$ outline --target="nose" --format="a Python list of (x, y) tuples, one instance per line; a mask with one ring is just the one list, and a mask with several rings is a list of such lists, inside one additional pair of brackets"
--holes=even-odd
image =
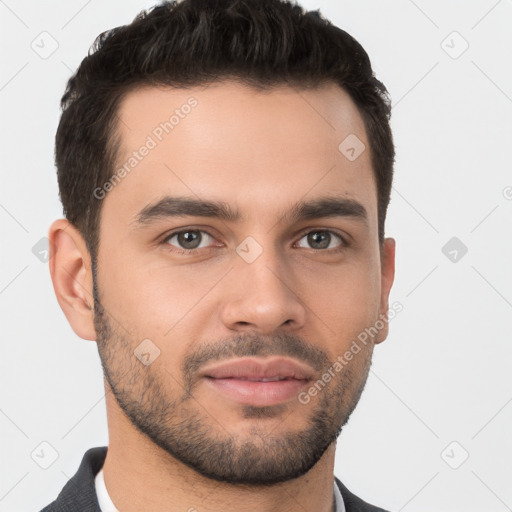
[(252, 331), (267, 335), (283, 329), (290, 331), (298, 330), (304, 326), (306, 314), (306, 308), (300, 296), (301, 290), (300, 284), (293, 276), (293, 272), (285, 268), (275, 255), (275, 251), (265, 250), (255, 261), (248, 263), (241, 259), (236, 262), (226, 284), (231, 290), (224, 294), (227, 298), (221, 309), (221, 315), (223, 323), (228, 329), (239, 332)]

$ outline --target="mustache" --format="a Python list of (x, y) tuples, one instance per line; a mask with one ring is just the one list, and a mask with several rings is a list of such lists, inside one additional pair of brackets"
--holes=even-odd
[(261, 336), (254, 333), (250, 333), (222, 339), (214, 343), (204, 343), (196, 346), (193, 352), (185, 357), (182, 366), (182, 371), (186, 381), (191, 382), (195, 374), (207, 363), (228, 359), (249, 356), (285, 356), (292, 357), (309, 364), (315, 371), (319, 372), (330, 365), (330, 359), (325, 351), (308, 343), (296, 336), (285, 333), (281, 333), (270, 336)]

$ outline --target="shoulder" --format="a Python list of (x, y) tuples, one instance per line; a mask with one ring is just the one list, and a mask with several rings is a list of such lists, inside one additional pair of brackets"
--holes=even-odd
[(341, 481), (335, 476), (335, 481), (339, 489), (344, 501), (346, 512), (389, 512), (383, 509), (372, 505), (364, 501), (349, 491)]
[(40, 512), (82, 512), (86, 510), (92, 512), (100, 511), (99, 505), (97, 499), (94, 479), (96, 475), (102, 467), (107, 453), (107, 446), (91, 448), (85, 452), (79, 467), (74, 476), (70, 478), (54, 501), (42, 509)]

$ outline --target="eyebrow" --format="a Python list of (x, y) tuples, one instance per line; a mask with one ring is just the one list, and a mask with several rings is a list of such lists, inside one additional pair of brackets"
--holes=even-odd
[[(137, 226), (146, 225), (167, 218), (173, 217), (194, 216), (219, 219), (230, 222), (240, 222), (245, 218), (239, 210), (222, 201), (205, 200), (186, 197), (175, 197), (167, 196), (160, 200), (143, 208), (137, 215), (134, 222)], [(348, 217), (360, 221), (368, 226), (368, 213), (364, 206), (356, 200), (347, 198), (327, 196), (308, 201), (299, 201), (288, 211), (277, 217), (294, 222), (319, 218)]]

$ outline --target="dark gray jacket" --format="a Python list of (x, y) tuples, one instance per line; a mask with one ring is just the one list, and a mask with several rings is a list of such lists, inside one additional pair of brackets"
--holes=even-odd
[[(107, 447), (96, 447), (87, 450), (83, 457), (82, 461), (77, 472), (65, 485), (55, 500), (39, 512), (101, 512), (97, 498), (94, 478), (103, 466), (107, 451)], [(343, 497), (346, 509), (346, 512), (387, 512), (382, 509), (370, 505), (351, 493), (336, 477), (335, 479), (337, 484)]]

